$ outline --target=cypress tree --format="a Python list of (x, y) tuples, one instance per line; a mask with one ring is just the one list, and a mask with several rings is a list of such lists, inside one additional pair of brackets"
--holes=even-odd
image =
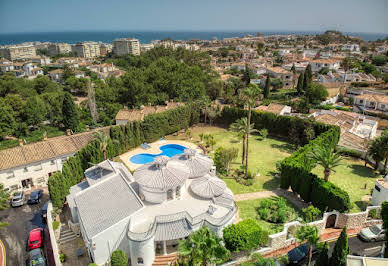
[(381, 208), (381, 217), (383, 221), (383, 228), (385, 231), (385, 242), (384, 257), (387, 258), (388, 258), (388, 202), (386, 201), (382, 203)]
[(328, 254), (329, 250), (328, 242), (325, 242), (322, 248), (320, 249), (318, 257), (317, 257), (315, 265), (319, 266), (324, 265), (329, 265), (329, 258)]
[(242, 80), (245, 84), (247, 87), (250, 83), (250, 71), (247, 64), (245, 64), (245, 69), (243, 75)]
[(313, 77), (312, 72), (311, 65), (309, 64), (306, 68), (305, 72), (304, 73), (303, 91), (305, 92), (311, 84), (312, 82), (312, 75)]
[(76, 131), (77, 128), (79, 124), (79, 118), (77, 110), (72, 98), (71, 94), (67, 93), (65, 93), (63, 103), (62, 109), (63, 119), (63, 123), (66, 129), (70, 129), (74, 131)]
[(303, 93), (303, 89), (304, 85), (303, 87), (304, 79), (304, 73), (302, 72), (299, 76), (296, 88), (298, 93), (298, 94), (302, 94)]
[(330, 265), (342, 266), (346, 266), (346, 260), (350, 250), (349, 249), (347, 232), (346, 231), (346, 226), (342, 231), (339, 238), (337, 240), (330, 261)]
[(267, 77), (265, 86), (263, 94), (264, 94), (264, 98), (268, 98), (270, 93), (270, 76), (268, 75)]

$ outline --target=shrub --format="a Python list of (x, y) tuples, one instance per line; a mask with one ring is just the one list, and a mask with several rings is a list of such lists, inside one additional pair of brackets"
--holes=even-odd
[(251, 250), (258, 247), (266, 244), (268, 240), (268, 232), (264, 231), (258, 224), (255, 220), (251, 219), (247, 219), (235, 224), (233, 224), (225, 228), (223, 232), (223, 236), (226, 248), (233, 252), (246, 251)]
[(363, 153), (357, 150), (347, 148), (343, 147), (337, 147), (336, 149), (339, 154), (344, 156), (348, 156), (356, 158), (363, 158), (362, 154)]
[(64, 253), (61, 253), (59, 257), (60, 257), (60, 262), (62, 262), (62, 263), (66, 261), (67, 257), (68, 256)]
[(308, 223), (315, 221), (321, 214), (321, 211), (317, 208), (313, 206), (309, 206), (309, 207), (302, 209), (302, 210), (304, 217), (303, 217), (305, 222)]
[(112, 253), (111, 258), (111, 265), (114, 266), (126, 266), (128, 263), (128, 259), (125, 253), (121, 250), (116, 250)]
[(273, 199), (264, 199), (261, 201), (257, 210), (260, 219), (265, 220), (272, 223), (284, 223), (288, 221), (290, 221), (296, 218), (296, 216), (293, 209), (287, 205), (287, 201), (283, 198), (277, 198)]
[(217, 169), (220, 173), (226, 174), (229, 173), (230, 166), (231, 162), (237, 158), (238, 154), (238, 149), (234, 147), (228, 148), (221, 147), (217, 148), (214, 155), (214, 159), (215, 165)]
[(53, 230), (57, 230), (59, 228), (60, 222), (58, 221), (54, 221), (52, 222)]

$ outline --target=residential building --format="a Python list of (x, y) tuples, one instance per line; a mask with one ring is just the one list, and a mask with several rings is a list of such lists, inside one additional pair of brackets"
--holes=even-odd
[(112, 51), (112, 46), (111, 44), (107, 44), (101, 43), (100, 46), (100, 54), (101, 56), (105, 56)]
[(162, 106), (143, 106), (139, 109), (120, 109), (115, 118), (116, 122), (116, 125), (120, 125), (124, 124), (124, 125), (132, 121), (141, 120), (143, 120), (145, 116), (149, 114), (163, 112), (163, 111), (173, 109), (183, 105), (183, 103), (175, 102), (168, 102), (166, 105)]
[(48, 46), (48, 51), (49, 55), (53, 56), (61, 54), (67, 54), (71, 52), (72, 52), (72, 47), (70, 44), (66, 43), (53, 43)]
[(76, 53), (78, 57), (91, 58), (99, 57), (100, 55), (100, 46), (98, 43), (94, 42), (81, 42), (83, 43), (78, 43), (72, 46), (72, 51)]
[(27, 62), (16, 62), (18, 63), (7, 62), (3, 64), (0, 65), (0, 72), (12, 72), (15, 76), (19, 78), (22, 77), (26, 77), (30, 79), (34, 79), (35, 78), (39, 75), (43, 75), (44, 74), (42, 68), (38, 67), (35, 63), (29, 61)]
[(388, 95), (378, 94), (365, 94), (364, 92), (364, 94), (357, 96), (354, 97), (354, 104), (363, 109), (380, 111), (384, 112), (388, 112)]
[(142, 52), (144, 52), (150, 50), (154, 48), (154, 45), (152, 44), (142, 44), (140, 45), (141, 51)]
[(324, 68), (328, 68), (330, 70), (337, 70), (340, 68), (340, 64), (341, 60), (332, 58), (334, 59), (316, 59), (309, 61), (310, 64), (313, 72), (318, 72), (322, 69)]
[(31, 58), (31, 60), (32, 62), (43, 66), (45, 65), (49, 65), (51, 62), (51, 61), (50, 57), (42, 56), (38, 56)]
[(116, 56), (129, 55), (127, 54), (136, 55), (140, 55), (140, 44), (138, 39), (130, 38), (120, 38), (122, 39), (118, 39), (114, 40), (113, 45), (113, 52)]
[(255, 108), (255, 110), (260, 111), (270, 112), (279, 115), (290, 115), (292, 110), (290, 106), (279, 104), (271, 103), (267, 106), (260, 106)]
[(342, 47), (342, 51), (358, 52), (360, 52), (360, 45), (358, 44), (352, 44), (348, 43), (350, 44), (346, 44)]
[(123, 250), (130, 259), (130, 265), (152, 266), (156, 255), (166, 255), (168, 249), (175, 249), (178, 242), (203, 226), (207, 227), (221, 237), (223, 228), (234, 222), (237, 209), (234, 202), (234, 196), (223, 181), (217, 177), (212, 159), (192, 149), (186, 149), (184, 154), (177, 155), (172, 158), (165, 156), (156, 157), (154, 161), (143, 165), (136, 169), (133, 176), (122, 163), (113, 162), (108, 160), (90, 168), (85, 171), (86, 180), (70, 188), (70, 194), (66, 197), (72, 214), (72, 223), (74, 228), (79, 228), (81, 234), (92, 260), (99, 265), (104, 265), (110, 260), (111, 252), (117, 249)]
[(317, 81), (321, 83), (335, 83), (337, 82), (342, 83), (347, 82), (345, 83), (354, 82), (374, 82), (377, 80), (376, 79), (373, 75), (369, 74), (361, 73), (350, 73), (340, 72), (334, 73), (330, 71), (328, 73), (324, 75), (320, 74), (318, 76)]
[(284, 82), (284, 86), (288, 87), (293, 85), (293, 77), (294, 77), (293, 73), (292, 73), (288, 71), (283, 68), (279, 67), (266, 67), (267, 74), (275, 78), (279, 78), (280, 79)]
[(88, 68), (93, 72), (97, 74), (98, 78), (103, 79), (103, 80), (109, 77), (113, 76), (118, 77), (124, 74), (126, 72), (121, 70), (120, 69), (113, 65), (113, 63), (109, 64), (110, 63), (103, 63), (105, 64), (93, 65), (89, 66)]
[(29, 59), (36, 56), (36, 48), (32, 45), (16, 45), (14, 46), (9, 46), (1, 48), (0, 49), (0, 56), (9, 60), (16, 60)]
[[(4, 186), (6, 190), (17, 190), (27, 188), (34, 186), (40, 186), (44, 187), (47, 185), (48, 177), (57, 171), (61, 171), (63, 162), (64, 162), (93, 139), (93, 131), (68, 136), (61, 136), (34, 143), (23, 145), (23, 140), (20, 141), (21, 146), (0, 150), (0, 181)], [(108, 128), (100, 129), (106, 133), (110, 132)]]

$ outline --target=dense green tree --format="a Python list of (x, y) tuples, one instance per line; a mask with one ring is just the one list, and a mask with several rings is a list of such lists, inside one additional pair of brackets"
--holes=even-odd
[(295, 235), (296, 239), (300, 242), (305, 242), (307, 243), (309, 247), (308, 256), (308, 266), (312, 265), (311, 264), (312, 254), (312, 249), (313, 245), (316, 245), (319, 240), (319, 238), (318, 229), (314, 226), (310, 226), (304, 225), (306, 226), (299, 227), (296, 232)]
[(304, 90), (303, 91), (304, 87), (303, 83), (304, 81), (304, 74), (303, 72), (299, 75), (297, 84), (296, 89), (299, 95), (303, 94)]
[(112, 252), (111, 259), (111, 265), (114, 266), (127, 266), (128, 264), (128, 259), (124, 251), (120, 250), (116, 250)]
[(268, 74), (267, 76), (264, 89), (263, 94), (263, 95), (265, 99), (269, 97), (270, 93), (270, 89), (271, 83), (270, 77)]
[(43, 121), (45, 120), (46, 114), (46, 106), (43, 100), (38, 96), (34, 96), (29, 98), (28, 97), (25, 109), (26, 120), (27, 124), (36, 127), (40, 126)]
[(73, 94), (73, 95), (82, 96), (86, 96), (88, 92), (87, 91), (87, 83), (89, 82), (88, 79), (84, 78), (78, 78), (74, 76), (71, 76), (65, 80), (65, 90)]
[(326, 144), (327, 145), (323, 144), (325, 145), (317, 146), (313, 149), (309, 155), (310, 159), (317, 165), (319, 165), (323, 168), (324, 178), (325, 181), (328, 181), (330, 176), (331, 172), (335, 172), (335, 168), (339, 166), (341, 163), (341, 156), (337, 153), (334, 152), (334, 148), (333, 148)]
[(342, 231), (339, 238), (337, 240), (333, 251), (332, 256), (330, 259), (330, 265), (346, 266), (347, 265), (346, 260), (348, 255), (350, 251), (348, 243), (347, 228), (346, 230), (346, 226)]
[(247, 87), (250, 83), (251, 77), (251, 73), (249, 69), (248, 64), (245, 64), (245, 68), (243, 74), (242, 80), (245, 84)]
[(60, 90), (60, 86), (52, 81), (51, 81), (49, 77), (40, 75), (39, 75), (32, 81), (32, 85), (35, 90), (38, 94), (41, 94), (45, 92), (51, 92), (58, 91)]
[(46, 105), (47, 114), (47, 118), (53, 126), (55, 126), (59, 127), (62, 122), (63, 119), (62, 114), (62, 107), (64, 95), (62, 92), (51, 92), (49, 93), (45, 93), (41, 94), (41, 97), (44, 101)]
[(71, 129), (72, 131), (76, 131), (79, 124), (79, 117), (76, 106), (73, 100), (71, 95), (69, 93), (65, 93), (62, 106), (63, 123), (66, 129)]
[(306, 88), (305, 95), (308, 101), (313, 104), (318, 104), (322, 101), (323, 101), (328, 97), (328, 93), (326, 88), (321, 84), (313, 83), (315, 84), (311, 84)]
[(217, 172), (218, 170), (221, 174), (222, 173), (228, 174), (230, 169), (230, 164), (237, 158), (238, 154), (238, 149), (233, 147), (227, 148), (222, 147), (218, 147), (215, 152), (214, 157), (215, 166), (217, 167)]
[(230, 256), (230, 252), (223, 246), (222, 241), (216, 234), (211, 232), (207, 227), (203, 227), (200, 229), (190, 234), (188, 238), (183, 240), (179, 241), (178, 250), (179, 256), (189, 265), (202, 265), (202, 266), (218, 264), (223, 262), (227, 260)]
[(271, 84), (272, 87), (274, 91), (276, 91), (280, 89), (284, 86), (284, 84), (283, 80), (279, 78), (274, 78), (276, 79), (272, 79), (270, 84)]
[(381, 218), (383, 222), (383, 228), (385, 231), (385, 240), (384, 257), (387, 258), (388, 258), (388, 202), (386, 201), (381, 204)]
[(75, 73), (73, 69), (67, 64), (66, 63), (63, 67), (63, 73), (62, 78), (65, 82), (68, 78), (75, 76)]
[(372, 57), (372, 63), (377, 66), (381, 66), (385, 64), (388, 60), (387, 56), (383, 55), (377, 55)]
[(309, 63), (305, 70), (304, 74), (303, 87), (303, 91), (307, 91), (307, 90), (310, 86), (312, 83), (312, 77), (313, 77), (311, 65)]
[(319, 253), (316, 260), (315, 265), (319, 266), (323, 265), (322, 266), (330, 265), (329, 262), (329, 256), (328, 254), (329, 250), (329, 246), (327, 240), (319, 250)]
[(369, 146), (368, 153), (375, 161), (375, 170), (377, 170), (381, 161), (383, 161), (385, 158), (385, 166), (387, 161), (386, 159), (387, 157), (387, 140), (388, 136), (387, 138), (385, 134), (375, 139)]
[(15, 120), (13, 111), (11, 107), (1, 98), (0, 99), (0, 139), (4, 138), (5, 136), (12, 135), (14, 131), (15, 126)]
[(4, 210), (8, 208), (9, 208), (9, 203), (10, 197), (8, 192), (4, 190), (4, 188), (3, 184), (0, 183), (0, 210)]

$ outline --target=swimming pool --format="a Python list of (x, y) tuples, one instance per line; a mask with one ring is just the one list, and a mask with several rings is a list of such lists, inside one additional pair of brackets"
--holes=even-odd
[(149, 163), (154, 161), (154, 158), (163, 155), (170, 157), (170, 158), (178, 154), (182, 154), (186, 148), (187, 147), (177, 144), (168, 144), (164, 145), (159, 148), (162, 152), (158, 154), (142, 153), (134, 155), (129, 159), (131, 163), (138, 164), (144, 164)]

